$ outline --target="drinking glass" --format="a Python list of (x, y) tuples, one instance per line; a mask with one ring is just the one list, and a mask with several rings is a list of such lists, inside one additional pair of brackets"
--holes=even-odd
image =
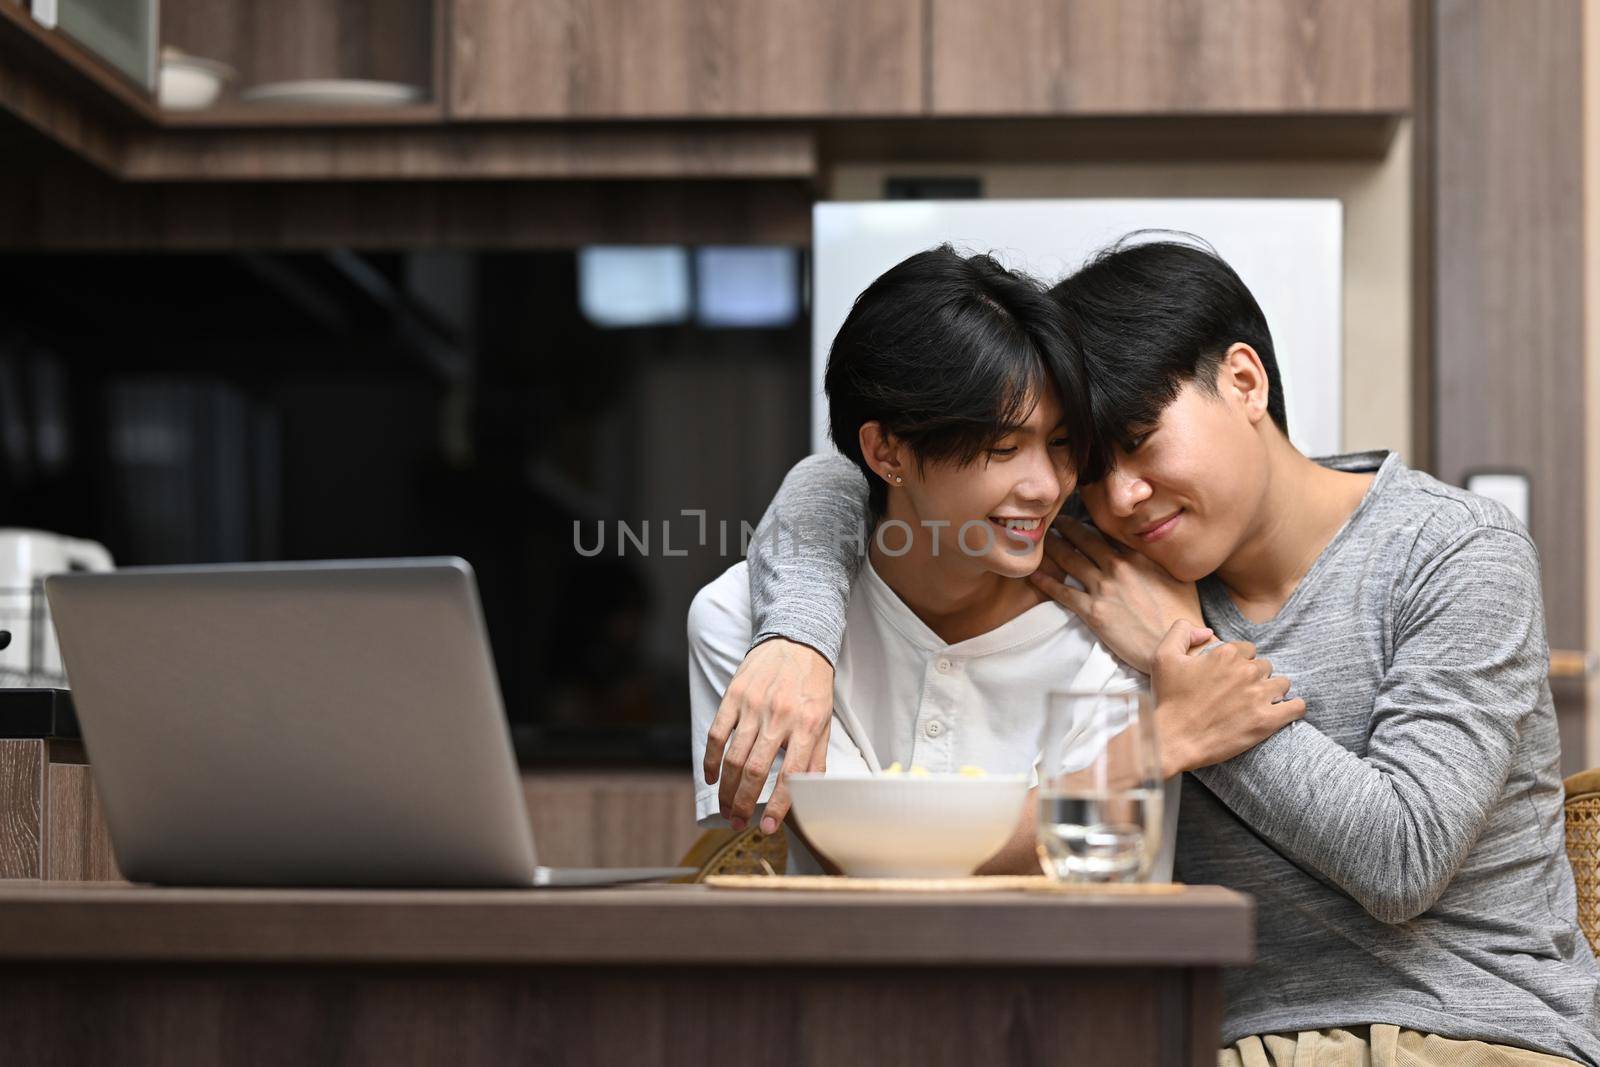
[(1037, 849), (1044, 871), (1058, 881), (1096, 883), (1144, 881), (1161, 846), (1163, 787), (1154, 718), (1148, 695), (1140, 691), (1120, 693), (1068, 691), (1048, 695), (1041, 753)]

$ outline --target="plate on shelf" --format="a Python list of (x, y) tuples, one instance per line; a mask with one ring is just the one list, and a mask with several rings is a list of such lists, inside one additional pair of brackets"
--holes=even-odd
[(240, 103), (316, 107), (397, 107), (421, 102), (426, 94), (422, 87), (400, 83), (353, 79), (311, 79), (261, 84), (239, 92)]

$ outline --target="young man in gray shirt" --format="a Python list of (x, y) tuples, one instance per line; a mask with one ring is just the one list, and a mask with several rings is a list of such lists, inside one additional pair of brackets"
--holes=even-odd
[[(1223, 1065), (1600, 1063), (1600, 972), (1576, 920), (1574, 885), (1563, 847), (1562, 791), (1536, 551), (1524, 529), (1503, 508), (1406, 467), (1395, 454), (1372, 453), (1312, 461), (1291, 446), (1270, 334), (1255, 300), (1231, 269), (1209, 251), (1162, 241), (1111, 249), (1053, 291), (1083, 350), (1096, 418), (1096, 460), (1080, 476), (1080, 496), (1098, 530), (1065, 521), (1035, 582), (1083, 618), (1116, 653), (1143, 670), (1170, 623), (1200, 614), (1221, 640), (1253, 642), (1307, 703), (1306, 715), (1231, 760), (1209, 762), (1229, 721), (1162, 723), (1165, 765), (1184, 776), (1176, 857), (1180, 880), (1231, 886), (1258, 899), (1258, 964), (1226, 974)], [(826, 455), (805, 460), (791, 472), (765, 522), (801, 516), (822, 536), (753, 542), (750, 563), (757, 640), (719, 713), (721, 771), (726, 812), (739, 826), (762, 783), (738, 780), (747, 754), (825, 728), (832, 673), (868, 493), (851, 463)], [(764, 828), (782, 819), (786, 803), (767, 803)]]

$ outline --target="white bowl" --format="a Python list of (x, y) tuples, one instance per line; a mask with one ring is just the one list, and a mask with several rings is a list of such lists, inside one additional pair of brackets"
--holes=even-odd
[(158, 103), (163, 108), (173, 110), (197, 110), (211, 107), (219, 98), (226, 83), (236, 76), (234, 70), (226, 64), (186, 54), (170, 47), (163, 50), (158, 85)]
[(799, 772), (789, 778), (794, 812), (804, 835), (846, 874), (863, 877), (962, 877), (970, 874), (1004, 845), (1019, 823), (1028, 787), (1025, 776), (1009, 775), (975, 778), (952, 775), (849, 777)]

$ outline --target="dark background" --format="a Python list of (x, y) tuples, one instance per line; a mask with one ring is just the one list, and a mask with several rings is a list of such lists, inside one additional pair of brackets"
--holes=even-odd
[[(525, 762), (680, 762), (688, 754), (684, 616), (693, 591), (738, 559), (739, 521), (756, 522), (784, 472), (808, 450), (809, 324), (804, 304), (785, 326), (712, 328), (696, 321), (622, 328), (596, 326), (580, 307), (577, 250), (515, 254), (334, 252), (301, 254), (0, 256), (0, 483), (6, 522), (104, 542), (120, 565), (456, 554), (475, 566), (513, 732)], [(651, 552), (617, 554), (617, 521), (651, 525)], [(575, 520), (588, 547), (605, 524), (605, 551), (589, 559), (574, 550)], [(712, 533), (702, 548), (684, 508), (705, 508)], [(662, 521), (686, 557), (661, 556)], [(717, 522), (729, 523), (729, 555), (718, 553)], [(795, 248), (797, 287), (804, 274), (803, 251)]]

